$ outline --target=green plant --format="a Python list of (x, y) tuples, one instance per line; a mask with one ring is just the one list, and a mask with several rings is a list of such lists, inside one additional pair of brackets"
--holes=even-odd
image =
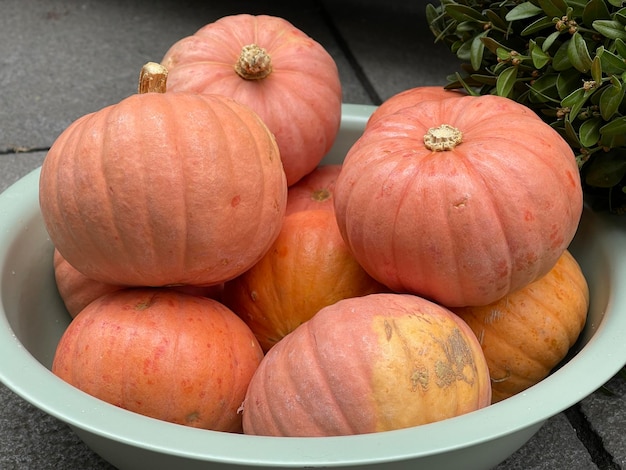
[(462, 62), (461, 71), (453, 74), (446, 88), (465, 88), (470, 94), (495, 94), (513, 99), (531, 108), (563, 136), (576, 154), (586, 197), (594, 209), (623, 214), (626, 210), (626, 106), (624, 99), (626, 88), (626, 9), (619, 0), (551, 0), (505, 1), (443, 0), (436, 6), (430, 3), (426, 8), (427, 20), (437, 41), (444, 41)]

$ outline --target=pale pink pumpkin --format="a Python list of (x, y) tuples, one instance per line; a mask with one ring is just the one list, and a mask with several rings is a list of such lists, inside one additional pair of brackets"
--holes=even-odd
[(511, 100), (495, 96), (465, 97), (429, 100), (384, 116), (367, 129), (347, 154), (335, 187), (335, 209), (340, 230), (355, 257), (370, 275), (393, 290), (416, 293), (449, 306), (480, 305), (491, 303), (543, 276), (553, 267), (574, 236), (582, 213), (582, 190), (577, 164), (571, 148), (560, 135), (529, 109)]
[(42, 166), (39, 191), (42, 216), (53, 244), (68, 262), (87, 277), (104, 283), (135, 286), (194, 285), (217, 285), (244, 272), (264, 254), (279, 233), (287, 199), (286, 181), (275, 139), (257, 114), (249, 108), (225, 96), (166, 92), (136, 94), (73, 122), (54, 142)]
[(399, 294), (372, 294), (339, 301), (322, 309), (269, 350), (251, 380), (243, 406), (243, 429), (246, 434), (277, 436), (327, 436), (372, 433), (426, 424), (477, 410), (490, 404), (491, 390), (488, 368), (479, 343), (471, 330), (460, 318), (441, 306), (416, 296)]
[(266, 15), (237, 14), (224, 17), (199, 29), (196, 33), (173, 44), (161, 61), (169, 70), (168, 86), (171, 91), (183, 91), (197, 93), (215, 93), (231, 97), (256, 111), (276, 137), (284, 166), (288, 184), (291, 185), (313, 170), (332, 146), (339, 129), (341, 114), (342, 90), (337, 67), (333, 58), (321, 44), (283, 18)]

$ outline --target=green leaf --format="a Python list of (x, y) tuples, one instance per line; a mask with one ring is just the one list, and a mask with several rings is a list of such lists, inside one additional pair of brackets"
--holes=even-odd
[(561, 17), (565, 15), (567, 11), (567, 5), (561, 0), (537, 0), (539, 5), (548, 17)]
[(499, 48), (497, 49), (496, 50), (496, 54), (499, 59), (503, 61), (505, 61), (510, 60), (511, 56), (511, 51), (507, 49)]
[(495, 11), (490, 9), (488, 9), (483, 12), (485, 16), (486, 16), (493, 26), (502, 30), (507, 30), (508, 26), (507, 22)]
[(600, 138), (600, 132), (599, 130), (603, 122), (601, 118), (596, 117), (584, 121), (580, 126), (578, 134), (580, 142), (582, 146), (587, 148), (592, 147), (596, 145)]
[(471, 54), (471, 41), (466, 41), (461, 43), (459, 48), (457, 49), (456, 54), (459, 59), (466, 61), (470, 60)]
[(456, 3), (452, 4), (445, 4), (445, 12), (452, 18), (459, 22), (472, 21), (482, 23), (487, 23), (488, 19), (476, 10), (468, 6)]
[(610, 39), (626, 39), (626, 31), (621, 23), (617, 21), (613, 20), (597, 20), (592, 23), (592, 27), (598, 32), (604, 36)]
[(543, 51), (542, 48), (537, 45), (535, 41), (531, 39), (529, 42), (529, 50), (530, 54), (533, 64), (536, 69), (541, 69), (551, 61), (550, 55)]
[(602, 82), (603, 75), (603, 71), (600, 57), (596, 55), (592, 61), (591, 68), (591, 74), (592, 78), (596, 83), (599, 87)]
[(518, 69), (514, 66), (510, 66), (500, 73), (497, 79), (496, 86), (496, 91), (499, 96), (505, 97), (509, 97), (510, 94), (514, 86), (517, 76)]
[(499, 49), (505, 50), (509, 52), (512, 50), (494, 39), (488, 36), (486, 36), (481, 39), (484, 44), (486, 48), (494, 54), (497, 54), (498, 49)]
[(582, 17), (583, 21), (583, 24), (590, 25), (596, 20), (605, 20), (611, 18), (610, 13), (604, 1), (602, 0), (589, 0), (584, 8)]
[(594, 159), (589, 163), (585, 178), (586, 183), (595, 187), (609, 188), (614, 186), (620, 182), (626, 173), (626, 158), (617, 151), (611, 151), (604, 153), (597, 153)]
[(568, 46), (567, 53), (570, 62), (578, 71), (585, 73), (591, 68), (592, 62), (585, 40), (579, 32), (575, 32), (572, 36)]
[(622, 24), (622, 25), (626, 25), (626, 8), (621, 8), (621, 9), (614, 13), (613, 15), (613, 19), (616, 20)]
[(623, 1), (619, 0), (608, 0), (608, 2), (612, 5), (617, 7), (621, 7), (623, 3)]
[(613, 53), (607, 50), (601, 45), (596, 52), (596, 58), (600, 57), (603, 72), (607, 74), (620, 74), (626, 71), (626, 63), (624, 60)]
[(570, 115), (567, 115), (564, 122), (564, 126), (565, 136), (568, 141), (572, 147), (576, 147), (578, 148), (582, 146), (579, 139), (578, 134), (572, 125)]
[(570, 69), (559, 73), (556, 84), (559, 96), (563, 99), (572, 93), (579, 88), (582, 80), (581, 74), (574, 69)]
[(557, 71), (563, 71), (568, 69), (572, 67), (568, 52), (569, 46), (572, 41), (573, 40), (569, 39), (561, 45), (554, 55), (552, 63), (553, 68)]
[(521, 36), (527, 36), (536, 34), (541, 31), (547, 28), (554, 28), (554, 24), (551, 18), (545, 16), (534, 21), (523, 29), (520, 33)]
[(599, 106), (600, 108), (600, 114), (605, 121), (609, 121), (617, 111), (623, 100), (625, 92), (624, 88), (619, 80), (615, 79), (612, 83), (603, 90), (600, 96)]
[(550, 102), (558, 104), (560, 103), (560, 99), (556, 85), (558, 77), (556, 74), (547, 74), (541, 76), (532, 83), (532, 87), (530, 89), (530, 100), (535, 103), (546, 102)]
[(559, 31), (555, 31), (549, 35), (544, 41), (542, 44), (542, 50), (544, 51), (548, 51), (548, 50), (559, 37), (561, 33)]
[(483, 56), (485, 47), (483, 42), (481, 39), (485, 37), (488, 33), (488, 30), (475, 36), (471, 42), (470, 53), (470, 61), (472, 68), (477, 72), (480, 68), (483, 60)]
[(544, 11), (529, 1), (526, 2), (519, 4), (516, 6), (506, 14), (505, 19), (508, 21), (513, 21), (530, 18), (536, 16)]
[(626, 43), (621, 39), (617, 39), (614, 41), (614, 45), (617, 53), (622, 61), (626, 58)]
[(570, 109), (568, 116), (571, 121), (575, 121), (574, 120), (582, 108), (585, 104), (587, 100), (594, 90), (584, 90), (583, 88), (579, 88), (566, 97), (562, 100), (561, 105)]
[(600, 128), (600, 132), (603, 136), (607, 136), (622, 135), (626, 134), (626, 117), (622, 116), (614, 119)]

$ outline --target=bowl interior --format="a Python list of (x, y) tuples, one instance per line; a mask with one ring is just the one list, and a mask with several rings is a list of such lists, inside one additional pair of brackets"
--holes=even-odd
[[(119, 409), (88, 396), (61, 381), (49, 371), (58, 341), (70, 320), (56, 289), (52, 263), (53, 248), (39, 213), (38, 196), (39, 170), (34, 170), (0, 196), (0, 357), (11, 358), (0, 363), (0, 380), (17, 393), (45, 411), (67, 422), (79, 432), (84, 431), (90, 445), (122, 469), (124, 462), (107, 453), (113, 442), (157, 454), (170, 454), (186, 460), (272, 466), (314, 466), (407, 461), (453, 453), (457, 463), (446, 468), (481, 468), (498, 463), (523, 444), (543, 422), (593, 392), (617, 372), (626, 363), (626, 317), (620, 310), (626, 309), (626, 296), (622, 291), (626, 281), (626, 228), (623, 221), (608, 218), (585, 210), (579, 229), (570, 249), (582, 267), (590, 286), (591, 302), (586, 327), (567, 359), (550, 377), (517, 396), (474, 413), (421, 427), (372, 435), (317, 439), (268, 439), (197, 430), (161, 422)], [(340, 163), (348, 149), (361, 133), (372, 107), (345, 105), (340, 137), (324, 163)], [(209, 435), (213, 445), (203, 444)], [(452, 462), (438, 459), (437, 465)]]

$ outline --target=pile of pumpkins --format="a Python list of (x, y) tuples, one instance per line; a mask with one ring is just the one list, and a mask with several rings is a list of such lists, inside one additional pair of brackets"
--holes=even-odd
[(57, 287), (72, 319), (58, 345), (52, 369), (59, 377), (91, 395), (134, 412), (179, 424), (221, 431), (277, 436), (326, 436), (377, 432), (425, 424), (476, 410), (514, 395), (543, 379), (565, 357), (585, 324), (590, 294), (582, 271), (567, 249), (577, 229), (582, 210), (582, 194), (577, 165), (571, 149), (554, 130), (521, 104), (494, 96), (475, 97), (437, 87), (417, 87), (394, 96), (378, 107), (341, 164), (319, 165), (339, 134), (342, 92), (336, 63), (321, 45), (282, 18), (241, 14), (224, 17), (174, 44), (159, 63), (146, 64), (140, 75), (139, 93), (75, 121), (58, 137), (41, 166), (40, 207), (53, 246)]

